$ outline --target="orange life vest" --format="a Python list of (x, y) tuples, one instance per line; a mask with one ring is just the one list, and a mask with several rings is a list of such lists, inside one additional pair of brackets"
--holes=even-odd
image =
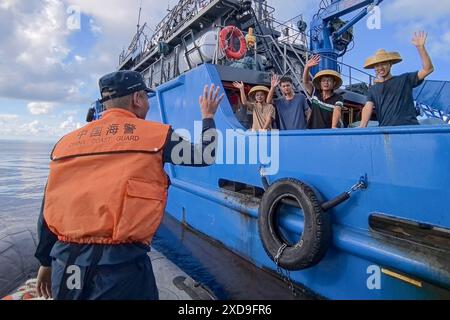
[(168, 179), (163, 167), (163, 148), (166, 142), (170, 126), (138, 119), (132, 112), (121, 109), (112, 109), (105, 112), (102, 118), (87, 125), (65, 136), (56, 144), (51, 156), (50, 170), (45, 197), (44, 217), (49, 228), (61, 241), (77, 243), (115, 244), (139, 242), (149, 244), (161, 221), (165, 210), (168, 185)]

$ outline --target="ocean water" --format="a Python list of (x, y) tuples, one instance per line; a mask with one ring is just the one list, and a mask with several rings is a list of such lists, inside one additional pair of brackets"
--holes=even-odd
[[(308, 299), (303, 295), (294, 297), (289, 290), (287, 285), (270, 274), (255, 267), (243, 259), (202, 236), (186, 228), (167, 215), (153, 240), (152, 245), (194, 279), (208, 288), (220, 299)], [(12, 141), (0, 140), (0, 230), (10, 227), (23, 226), (34, 228), (38, 219), (49, 168), (49, 156), (54, 144), (47, 143)]]
[(0, 140), (0, 229), (11, 226), (27, 224), (25, 225), (35, 224), (38, 218), (49, 167), (49, 156), (53, 146), (51, 143), (12, 141)]

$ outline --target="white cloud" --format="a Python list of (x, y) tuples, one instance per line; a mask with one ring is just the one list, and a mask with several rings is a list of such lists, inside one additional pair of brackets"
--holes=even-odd
[(76, 110), (67, 110), (61, 113), (64, 115), (69, 116), (73, 116), (78, 114), (78, 111)]
[(74, 58), (78, 63), (80, 63), (86, 61), (86, 58), (79, 55), (75, 55)]
[(295, 15), (302, 14), (305, 20), (309, 25), (309, 21), (313, 14), (314, 14), (318, 11), (321, 0), (305, 0), (301, 1), (275, 0), (269, 0), (268, 4), (276, 9), (276, 14), (275, 18), (282, 22), (294, 18)]
[(0, 7), (0, 42), (4, 44), (0, 48), (0, 75), (0, 96), (10, 98), (49, 101), (61, 101), (68, 100), (67, 92), (69, 87), (77, 83), (82, 75), (79, 70), (66, 61), (70, 53), (70, 49), (67, 42), (72, 31), (67, 28), (66, 23), (67, 16), (65, 4), (59, 0), (28, 1), (22, 0), (9, 1), (7, 5)]
[(31, 114), (36, 115), (48, 114), (54, 107), (55, 106), (53, 103), (43, 102), (32, 102), (27, 105), (27, 107), (28, 109)]
[(89, 23), (90, 25), (91, 30), (95, 35), (99, 35), (103, 32), (102, 31), (101, 27), (96, 24), (94, 19), (90, 19)]
[(440, 41), (433, 41), (430, 46), (430, 51), (432, 56), (440, 57), (445, 60), (450, 61), (450, 31), (446, 31), (446, 32), (442, 34), (439, 40)]
[[(128, 47), (136, 30), (136, 26), (140, 1), (129, 1), (125, 6), (123, 0), (100, 1), (82, 0), (71, 0), (70, 3), (81, 8), (82, 13), (90, 17), (89, 25), (81, 28), (88, 27), (97, 37), (97, 42), (90, 57), (86, 57), (85, 69), (89, 71), (96, 78), (94, 84), (101, 75), (114, 70), (118, 65), (118, 58), (122, 49)], [(167, 0), (142, 1), (141, 26), (145, 21), (152, 29), (167, 13)]]
[(40, 133), (44, 131), (44, 127), (38, 120), (34, 120), (34, 121), (25, 124), (20, 127), (20, 131), (21, 130), (30, 134), (35, 135)]
[(13, 31), (16, 40), (15, 43), (20, 51), (16, 62), (32, 71), (47, 72), (51, 72), (55, 65), (61, 62), (68, 54), (69, 50), (65, 42), (66, 37), (71, 33), (65, 26), (66, 15), (64, 6), (59, 0), (44, 0), (40, 8), (27, 14), (14, 8), (8, 11), (16, 19)]
[(426, 2), (423, 0), (391, 0), (393, 1), (386, 2), (386, 1), (381, 4), (382, 13), (389, 21), (394, 22), (417, 20), (421, 20), (426, 23), (433, 23), (443, 18), (448, 19), (450, 12), (450, 2), (447, 0), (426, 0)]
[(17, 136), (15, 137), (22, 136), (20, 137), (28, 136), (32, 137), (32, 136), (36, 137), (41, 135), (47, 137), (47, 134), (42, 134), (53, 130), (49, 126), (37, 120), (35, 120), (28, 122), (23, 121), (18, 117), (14, 117), (6, 121), (3, 122), (0, 128), (0, 136)]
[(73, 116), (69, 116), (67, 119), (60, 124), (59, 129), (63, 130), (65, 132), (69, 132), (78, 129), (82, 127), (82, 123), (78, 122), (75, 121)]
[(13, 6), (16, 1), (17, 3), (17, 0), (2, 0), (0, 3), (0, 8), (3, 9), (7, 10), (8, 9)]
[(17, 130), (19, 122), (19, 116), (14, 114), (0, 114), (0, 137), (3, 136), (17, 136), (18, 130)]
[(25, 119), (13, 114), (0, 114), (0, 136), (30, 138), (30, 139), (45, 140), (49, 139), (56, 140), (67, 133), (82, 127), (84, 125), (73, 116), (69, 116), (63, 121), (56, 119), (50, 116), (46, 118), (34, 119)]
[(5, 123), (18, 120), (19, 118), (19, 116), (15, 114), (0, 114), (0, 123)]
[(429, 36), (427, 42), (427, 46), (432, 56), (445, 60), (450, 60), (450, 40), (448, 31), (450, 26), (449, 22), (450, 18), (450, 1), (434, 0), (428, 0), (425, 2), (422, 0), (395, 0), (388, 2), (385, 1), (381, 6), (382, 12), (382, 19), (385, 19), (395, 25), (395, 34), (402, 44), (410, 44), (410, 40), (415, 31), (424, 30), (428, 32)]
[[(37, 1), (15, 0), (2, 0), (0, 8), (0, 43), (5, 43), (9, 45), (0, 47), (0, 75), (0, 97), (59, 103), (67, 102), (88, 103), (97, 95), (97, 81), (100, 76), (115, 69), (118, 64), (118, 57), (122, 49), (128, 47), (136, 28), (139, 5), (142, 1), (141, 25), (146, 22), (151, 29), (166, 15), (167, 0), (139, 1), (128, 1), (125, 5), (123, 0), (100, 1), (84, 0), (47, 0)], [(94, 33), (96, 42), (93, 48), (86, 48), (88, 53), (77, 54), (69, 44), (69, 37), (75, 32)], [(285, 1), (281, 3), (272, 1), (281, 17), (291, 17), (293, 12), (299, 12), (307, 8), (317, 8), (318, 0), (309, 0), (298, 3)], [(66, 9), (71, 6), (79, 7), (83, 15), (88, 17), (88, 23), (81, 23), (81, 30), (72, 30), (67, 27), (67, 22), (71, 15)], [(173, 0), (169, 3), (172, 7), (179, 1)], [(86, 90), (79, 89), (84, 82)]]

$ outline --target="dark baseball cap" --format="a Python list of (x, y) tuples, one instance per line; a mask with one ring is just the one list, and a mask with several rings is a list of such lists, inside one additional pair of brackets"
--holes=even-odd
[[(143, 90), (149, 93), (155, 91), (149, 88), (148, 88), (144, 81), (143, 76), (139, 72), (127, 70), (121, 70), (105, 75), (99, 79), (99, 87), (102, 98), (100, 101), (102, 103), (111, 99), (117, 98), (121, 97), (126, 96), (135, 92)], [(103, 93), (107, 93), (107, 95), (103, 97)]]

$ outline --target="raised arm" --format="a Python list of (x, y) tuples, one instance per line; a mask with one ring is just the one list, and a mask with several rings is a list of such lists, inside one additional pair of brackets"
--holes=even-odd
[(314, 55), (311, 59), (306, 62), (303, 74), (303, 83), (306, 90), (309, 95), (312, 95), (313, 91), (313, 85), (310, 76), (310, 69), (318, 65), (320, 61), (320, 56), (318, 55)]
[(245, 95), (244, 85), (242, 81), (240, 82), (235, 81), (234, 83), (233, 81), (233, 86), (241, 91), (240, 92), (240, 93), (242, 105), (246, 107), (248, 101), (247, 100), (246, 93)]
[(199, 103), (201, 108), (202, 118), (202, 130), (201, 143), (197, 145), (186, 140), (172, 130), (170, 130), (167, 143), (164, 149), (163, 155), (164, 163), (169, 163), (184, 166), (200, 167), (213, 164), (215, 160), (215, 150), (218, 143), (216, 139), (217, 133), (215, 127), (214, 116), (220, 103), (224, 97), (223, 93), (219, 98), (219, 86), (214, 91), (214, 85), (211, 85), (211, 87), (205, 86), (203, 95), (199, 97)]
[(434, 71), (434, 67), (432, 63), (431, 59), (425, 47), (425, 45), (427, 37), (427, 33), (423, 31), (420, 31), (415, 33), (413, 38), (412, 41), (413, 45), (416, 46), (417, 49), (419, 53), (422, 63), (422, 68), (418, 73), (418, 78), (420, 81), (423, 80)]
[(280, 76), (274, 74), (271, 79), (271, 87), (266, 99), (266, 101), (268, 104), (272, 104), (273, 97), (277, 86), (279, 85), (280, 81)]

